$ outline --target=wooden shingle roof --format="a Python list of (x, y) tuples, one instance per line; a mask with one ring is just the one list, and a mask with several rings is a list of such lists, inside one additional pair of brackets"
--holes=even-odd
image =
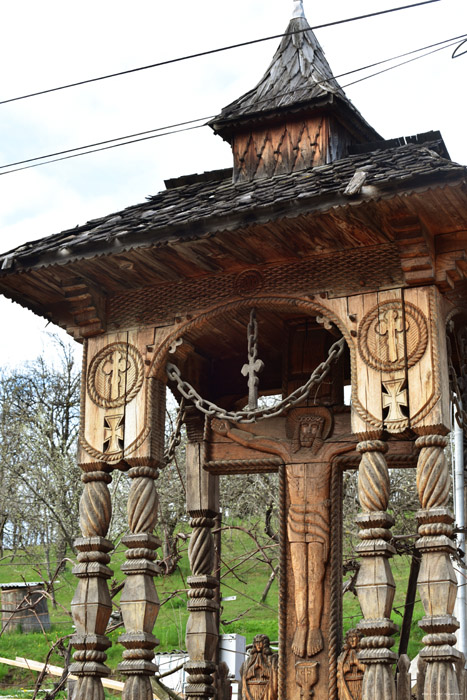
[[(444, 157), (445, 148), (438, 134), (431, 132), (432, 140), (426, 141), (426, 135), (405, 143), (389, 148), (382, 142), (379, 149), (355, 154), (329, 164), (267, 179), (235, 184), (229, 178), (230, 170), (215, 172), (211, 181), (208, 174), (179, 179), (184, 183), (177, 187), (177, 181), (170, 181), (170, 187), (142, 203), (51, 236), (27, 243), (0, 256), (0, 280), (18, 270), (61, 265), (98, 255), (112, 255), (140, 247), (150, 247), (195, 240), (222, 230), (230, 230), (305, 210), (309, 213), (348, 205), (350, 201), (369, 201), (394, 195), (424, 185), (441, 186), (451, 180), (467, 177), (467, 169)], [(351, 199), (343, 193), (357, 171), (365, 172), (365, 187)]]

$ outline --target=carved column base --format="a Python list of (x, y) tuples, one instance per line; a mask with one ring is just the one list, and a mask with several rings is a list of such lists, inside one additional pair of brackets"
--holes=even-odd
[(387, 649), (374, 649), (366, 651), (370, 653), (359, 652), (359, 659), (366, 665), (362, 687), (362, 697), (368, 700), (381, 700), (382, 697), (386, 700), (395, 700), (396, 694), (392, 665), (397, 661), (397, 655), (393, 652)]
[(216, 664), (212, 662), (200, 660), (202, 661), (190, 661), (185, 664), (185, 669), (188, 674), (187, 683), (185, 687), (185, 693), (187, 697), (196, 700), (201, 700), (207, 697), (214, 697), (215, 691), (212, 674), (216, 671)]
[(122, 700), (153, 700), (154, 694), (148, 674), (147, 676), (148, 671), (144, 671), (144, 675), (135, 675), (127, 678), (122, 695)]
[(69, 670), (71, 674), (78, 676), (77, 687), (75, 694), (77, 698), (89, 700), (105, 700), (104, 692), (100, 678), (107, 677), (110, 673), (110, 669), (103, 663), (107, 657), (104, 650), (111, 646), (110, 640), (106, 637), (102, 635), (75, 635), (71, 638), (71, 642), (76, 650), (74, 654), (74, 662), (70, 665)]
[(77, 633), (71, 637), (70, 643), (75, 647), (74, 661), (70, 666), (70, 672), (79, 677), (75, 694), (77, 700), (104, 700), (104, 692), (102, 687), (101, 678), (110, 675), (110, 670), (104, 663), (107, 657), (105, 650), (111, 646), (111, 641), (104, 635), (112, 607), (107, 581), (114, 573), (106, 565), (110, 560), (109, 552), (113, 549), (113, 543), (101, 536), (78, 538), (74, 543), (78, 551), (78, 564), (71, 572), (80, 579), (71, 606)]
[(156, 555), (154, 550), (161, 545), (159, 539), (150, 533), (139, 533), (125, 536), (122, 541), (128, 548), (126, 554), (127, 561), (120, 568), (128, 577), (125, 583), (120, 602), (126, 632), (117, 639), (125, 648), (122, 661), (118, 666), (118, 671), (127, 676), (122, 697), (123, 700), (152, 700), (153, 696), (150, 678), (157, 671), (157, 667), (153, 662), (155, 646), (159, 645), (159, 640), (153, 635), (152, 631), (160, 606), (153, 578), (156, 574), (157, 570), (153, 561)]

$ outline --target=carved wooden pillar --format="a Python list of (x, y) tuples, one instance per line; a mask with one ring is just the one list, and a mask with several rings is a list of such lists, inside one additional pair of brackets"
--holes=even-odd
[(120, 601), (125, 631), (119, 638), (119, 642), (124, 645), (123, 660), (117, 669), (127, 677), (122, 696), (123, 700), (152, 700), (153, 694), (150, 679), (158, 669), (152, 661), (155, 647), (159, 642), (152, 633), (159, 610), (159, 601), (153, 579), (157, 572), (154, 563), (156, 556), (155, 551), (160, 545), (160, 541), (152, 534), (158, 518), (158, 496), (154, 482), (159, 476), (155, 456), (159, 456), (159, 464), (162, 464), (165, 418), (165, 385), (157, 379), (151, 379), (153, 448), (151, 464), (132, 466), (127, 475), (132, 479), (127, 508), (130, 533), (121, 540), (127, 546), (126, 561), (121, 568), (127, 577)]
[(109, 642), (103, 635), (112, 608), (105, 579), (113, 574), (106, 566), (112, 546), (105, 538), (110, 520), (110, 500), (106, 482), (110, 481), (109, 473), (113, 467), (127, 471), (132, 481), (128, 504), (129, 535), (122, 540), (127, 546), (126, 561), (122, 568), (127, 577), (121, 598), (121, 603), (125, 632), (119, 640), (125, 648), (119, 670), (127, 677), (122, 700), (152, 700), (150, 677), (157, 670), (152, 660), (157, 641), (152, 632), (159, 608), (159, 604), (153, 581), (155, 550), (160, 544), (152, 533), (157, 519), (157, 494), (154, 482), (163, 463), (165, 417), (165, 375), (155, 376), (151, 371), (151, 356), (158, 343), (152, 327), (99, 335), (86, 341), (83, 356), (79, 463), (84, 472), (85, 490), (81, 504), (83, 539), (78, 541), (81, 565), (75, 570), (80, 582), (74, 602), (74, 611), (78, 633), (75, 637), (76, 661), (85, 662), (83, 667), (74, 665), (74, 673), (90, 679), (78, 686), (77, 700), (103, 700), (104, 696), (98, 676), (107, 674), (108, 669), (102, 664)]
[(453, 664), (459, 657), (459, 652), (453, 648), (456, 642), (455, 632), (459, 625), (453, 614), (456, 597), (457, 583), (450, 556), (455, 550), (454, 544), (450, 538), (452, 534), (454, 518), (451, 512), (447, 507), (451, 483), (450, 474), (444, 452), (447, 441), (446, 437), (435, 434), (418, 437), (416, 445), (420, 450), (417, 469), (417, 486), (421, 507), (417, 514), (420, 538), (416, 545), (422, 554), (422, 559), (418, 582), (419, 591), (426, 614), (419, 624), (426, 633), (423, 639), (425, 646), (420, 653), (421, 658), (427, 663), (424, 690), (424, 700), (439, 700), (446, 698), (458, 698), (459, 691), (455, 668)]
[(186, 629), (186, 645), (190, 660), (184, 665), (188, 675), (188, 683), (185, 690), (187, 697), (199, 700), (205, 700), (215, 695), (213, 675), (216, 669), (218, 639), (216, 590), (218, 586), (217, 577), (213, 575), (214, 557), (214, 542), (211, 530), (214, 524), (218, 509), (218, 478), (203, 470), (205, 460), (206, 444), (203, 438), (203, 422), (200, 417), (187, 414), (187, 429), (189, 441), (187, 445), (187, 509), (190, 516), (192, 531), (189, 548), (191, 575), (187, 580), (190, 587), (188, 594), (188, 609), (190, 613)]
[(78, 700), (104, 700), (104, 693), (100, 677), (109, 675), (110, 670), (104, 663), (107, 657), (105, 651), (111, 644), (105, 633), (112, 606), (107, 581), (114, 573), (106, 566), (110, 560), (109, 552), (113, 549), (112, 543), (106, 538), (111, 516), (111, 503), (108, 485), (111, 480), (107, 465), (102, 464), (101, 470), (95, 465), (81, 465), (83, 472), (84, 491), (80, 503), (80, 525), (83, 536), (74, 542), (78, 552), (78, 565), (72, 570), (79, 580), (76, 592), (71, 604), (76, 633), (72, 638), (71, 642), (75, 648), (74, 661), (69, 671), (79, 677), (74, 697)]
[(361, 528), (359, 536), (362, 541), (356, 549), (362, 560), (356, 586), (359, 600), (364, 618), (358, 626), (365, 636), (361, 641), (360, 660), (366, 665), (363, 682), (362, 695), (363, 700), (395, 700), (395, 682), (392, 667), (398, 656), (390, 650), (394, 642), (391, 636), (397, 628), (390, 618), (395, 589), (394, 581), (388, 559), (396, 552), (388, 541), (391, 537), (390, 528), (394, 522), (392, 516), (386, 512), (390, 490), (389, 475), (385, 455), (387, 444), (379, 440), (368, 440), (358, 444), (357, 448), (361, 455), (358, 486), (360, 504), (363, 512), (356, 518)]

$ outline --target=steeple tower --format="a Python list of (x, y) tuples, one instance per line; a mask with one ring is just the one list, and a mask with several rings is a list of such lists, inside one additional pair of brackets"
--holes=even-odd
[(224, 108), (210, 123), (215, 132), (231, 144), (234, 158), (234, 181), (243, 181), (291, 172), (331, 162), (346, 156), (349, 144), (377, 141), (381, 138), (357, 111), (335, 79), (321, 47), (305, 17), (302, 0), (293, 0), (293, 14), (285, 33), (268, 69), (256, 87)]

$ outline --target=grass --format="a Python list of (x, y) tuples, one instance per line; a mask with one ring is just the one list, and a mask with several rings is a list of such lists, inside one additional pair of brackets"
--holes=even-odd
[[(277, 581), (274, 582), (265, 604), (259, 602), (272, 568), (263, 561), (261, 553), (248, 557), (254, 545), (249, 537), (240, 530), (235, 530), (224, 536), (222, 558), (230, 568), (245, 559), (244, 563), (223, 578), (221, 586), (221, 597), (235, 597), (222, 602), (220, 631), (227, 634), (237, 633), (245, 636), (248, 644), (258, 632), (266, 633), (273, 642), (278, 639), (277, 613), (278, 595)], [(5, 633), (0, 636), (0, 656), (13, 658), (20, 656), (43, 662), (52, 643), (61, 637), (73, 633), (72, 620), (67, 613), (76, 585), (76, 579), (71, 573), (72, 564), (68, 563), (64, 571), (60, 573), (56, 591), (57, 607), (49, 606), (51, 629), (44, 633)], [(156, 578), (155, 584), (162, 603), (154, 632), (161, 642), (156, 651), (166, 651), (184, 648), (185, 627), (188, 616), (186, 609), (186, 579), (190, 574), (186, 550), (176, 572), (169, 577)], [(6, 566), (0, 564), (0, 582), (40, 580), (34, 562), (43, 555), (38, 551), (16, 557)], [(401, 625), (403, 609), (410, 562), (407, 556), (398, 556), (393, 559), (391, 564), (396, 584), (393, 618), (397, 624)], [(0, 698), (3, 687), (32, 688), (38, 674), (0, 664)], [(356, 625), (361, 616), (358, 599), (350, 593), (344, 596), (343, 613), (344, 632)], [(419, 601), (415, 607), (408, 655), (413, 658), (421, 647), (422, 633), (416, 622), (424, 615)], [(117, 642), (118, 637), (124, 630), (120, 628), (110, 633), (112, 646), (107, 652), (108, 656), (107, 663), (112, 670), (113, 677), (119, 678), (116, 668), (121, 659), (122, 648)], [(125, 578), (119, 568), (124, 560), (124, 549), (120, 545), (112, 556), (112, 566), (117, 584)], [(54, 652), (49, 661), (53, 664), (63, 667), (63, 658)], [(170, 596), (174, 590), (181, 591), (174, 596)], [(267, 549), (271, 557), (274, 549)], [(398, 638), (393, 649), (398, 649)]]

